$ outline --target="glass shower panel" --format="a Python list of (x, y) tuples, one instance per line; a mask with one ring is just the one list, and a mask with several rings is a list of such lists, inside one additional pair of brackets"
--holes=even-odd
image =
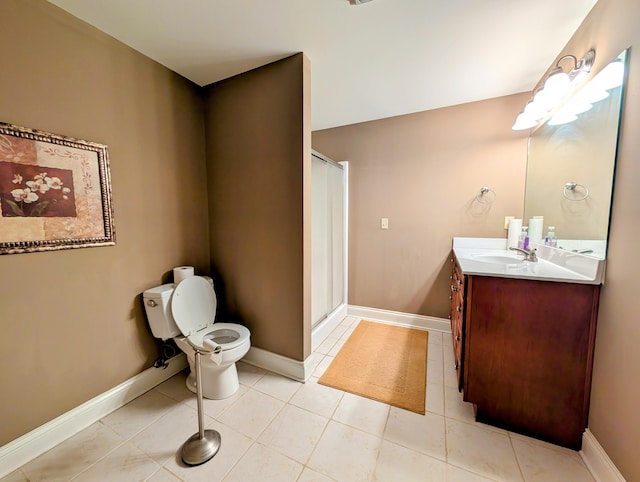
[(331, 298), (329, 308), (329, 312), (331, 312), (344, 302), (344, 265), (345, 259), (344, 252), (345, 248), (344, 243), (345, 238), (344, 227), (344, 174), (343, 170), (328, 163), (328, 189), (330, 201), (330, 215), (328, 221), (329, 226), (330, 250), (330, 272), (328, 276), (330, 277), (330, 290)]
[(326, 318), (331, 312), (344, 303), (345, 280), (345, 228), (344, 171), (341, 166), (323, 159), (313, 154), (312, 159), (311, 175), (312, 179), (312, 219), (311, 223), (312, 245), (311, 305), (312, 321), (314, 325)]
[(312, 155), (311, 175), (312, 181), (312, 212), (311, 216), (312, 222), (311, 230), (312, 240), (312, 260), (311, 301), (312, 323), (317, 323), (326, 317), (329, 300), (328, 290), (329, 282), (327, 262), (329, 256), (327, 239), (328, 235), (327, 221), (328, 213), (328, 172), (327, 163)]

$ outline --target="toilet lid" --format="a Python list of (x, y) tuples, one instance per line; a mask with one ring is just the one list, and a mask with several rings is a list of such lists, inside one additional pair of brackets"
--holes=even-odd
[(183, 335), (189, 336), (197, 332), (214, 323), (216, 312), (217, 302), (215, 293), (213, 288), (209, 282), (200, 276), (194, 276), (182, 280), (176, 287), (173, 293), (171, 304), (172, 314), (175, 322)]

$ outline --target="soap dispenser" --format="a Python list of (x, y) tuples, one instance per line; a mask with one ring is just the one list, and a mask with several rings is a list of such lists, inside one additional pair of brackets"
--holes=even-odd
[(557, 239), (555, 234), (555, 230), (554, 226), (549, 226), (549, 230), (545, 239), (545, 245), (553, 247), (557, 247)]
[(522, 226), (522, 231), (518, 240), (518, 248), (526, 250), (528, 250), (529, 241), (528, 232), (527, 234), (528, 228), (528, 226)]

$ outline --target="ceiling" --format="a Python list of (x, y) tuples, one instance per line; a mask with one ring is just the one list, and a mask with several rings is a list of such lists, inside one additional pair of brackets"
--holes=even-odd
[(196, 83), (206, 85), (301, 51), (309, 58), (311, 66), (312, 129), (316, 130), (411, 113), (532, 90), (596, 2), (588, 0), (375, 0), (359, 5), (350, 5), (349, 0), (49, 0), (67, 11)]

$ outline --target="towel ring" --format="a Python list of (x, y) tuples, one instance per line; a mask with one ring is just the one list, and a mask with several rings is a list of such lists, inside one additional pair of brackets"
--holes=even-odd
[[(567, 182), (564, 187), (563, 194), (564, 198), (570, 201), (582, 201), (586, 199), (589, 195), (589, 191), (587, 187), (581, 184), (574, 182)], [(577, 187), (581, 187), (585, 194), (581, 197), (568, 197), (568, 191), (574, 193)]]
[[(486, 186), (483, 186), (480, 190), (479, 194), (476, 195), (476, 199), (479, 203), (486, 204), (492, 204), (495, 200), (497, 195), (496, 195), (495, 191)], [(488, 193), (492, 193), (494, 195), (490, 198), (485, 199), (484, 196)]]

